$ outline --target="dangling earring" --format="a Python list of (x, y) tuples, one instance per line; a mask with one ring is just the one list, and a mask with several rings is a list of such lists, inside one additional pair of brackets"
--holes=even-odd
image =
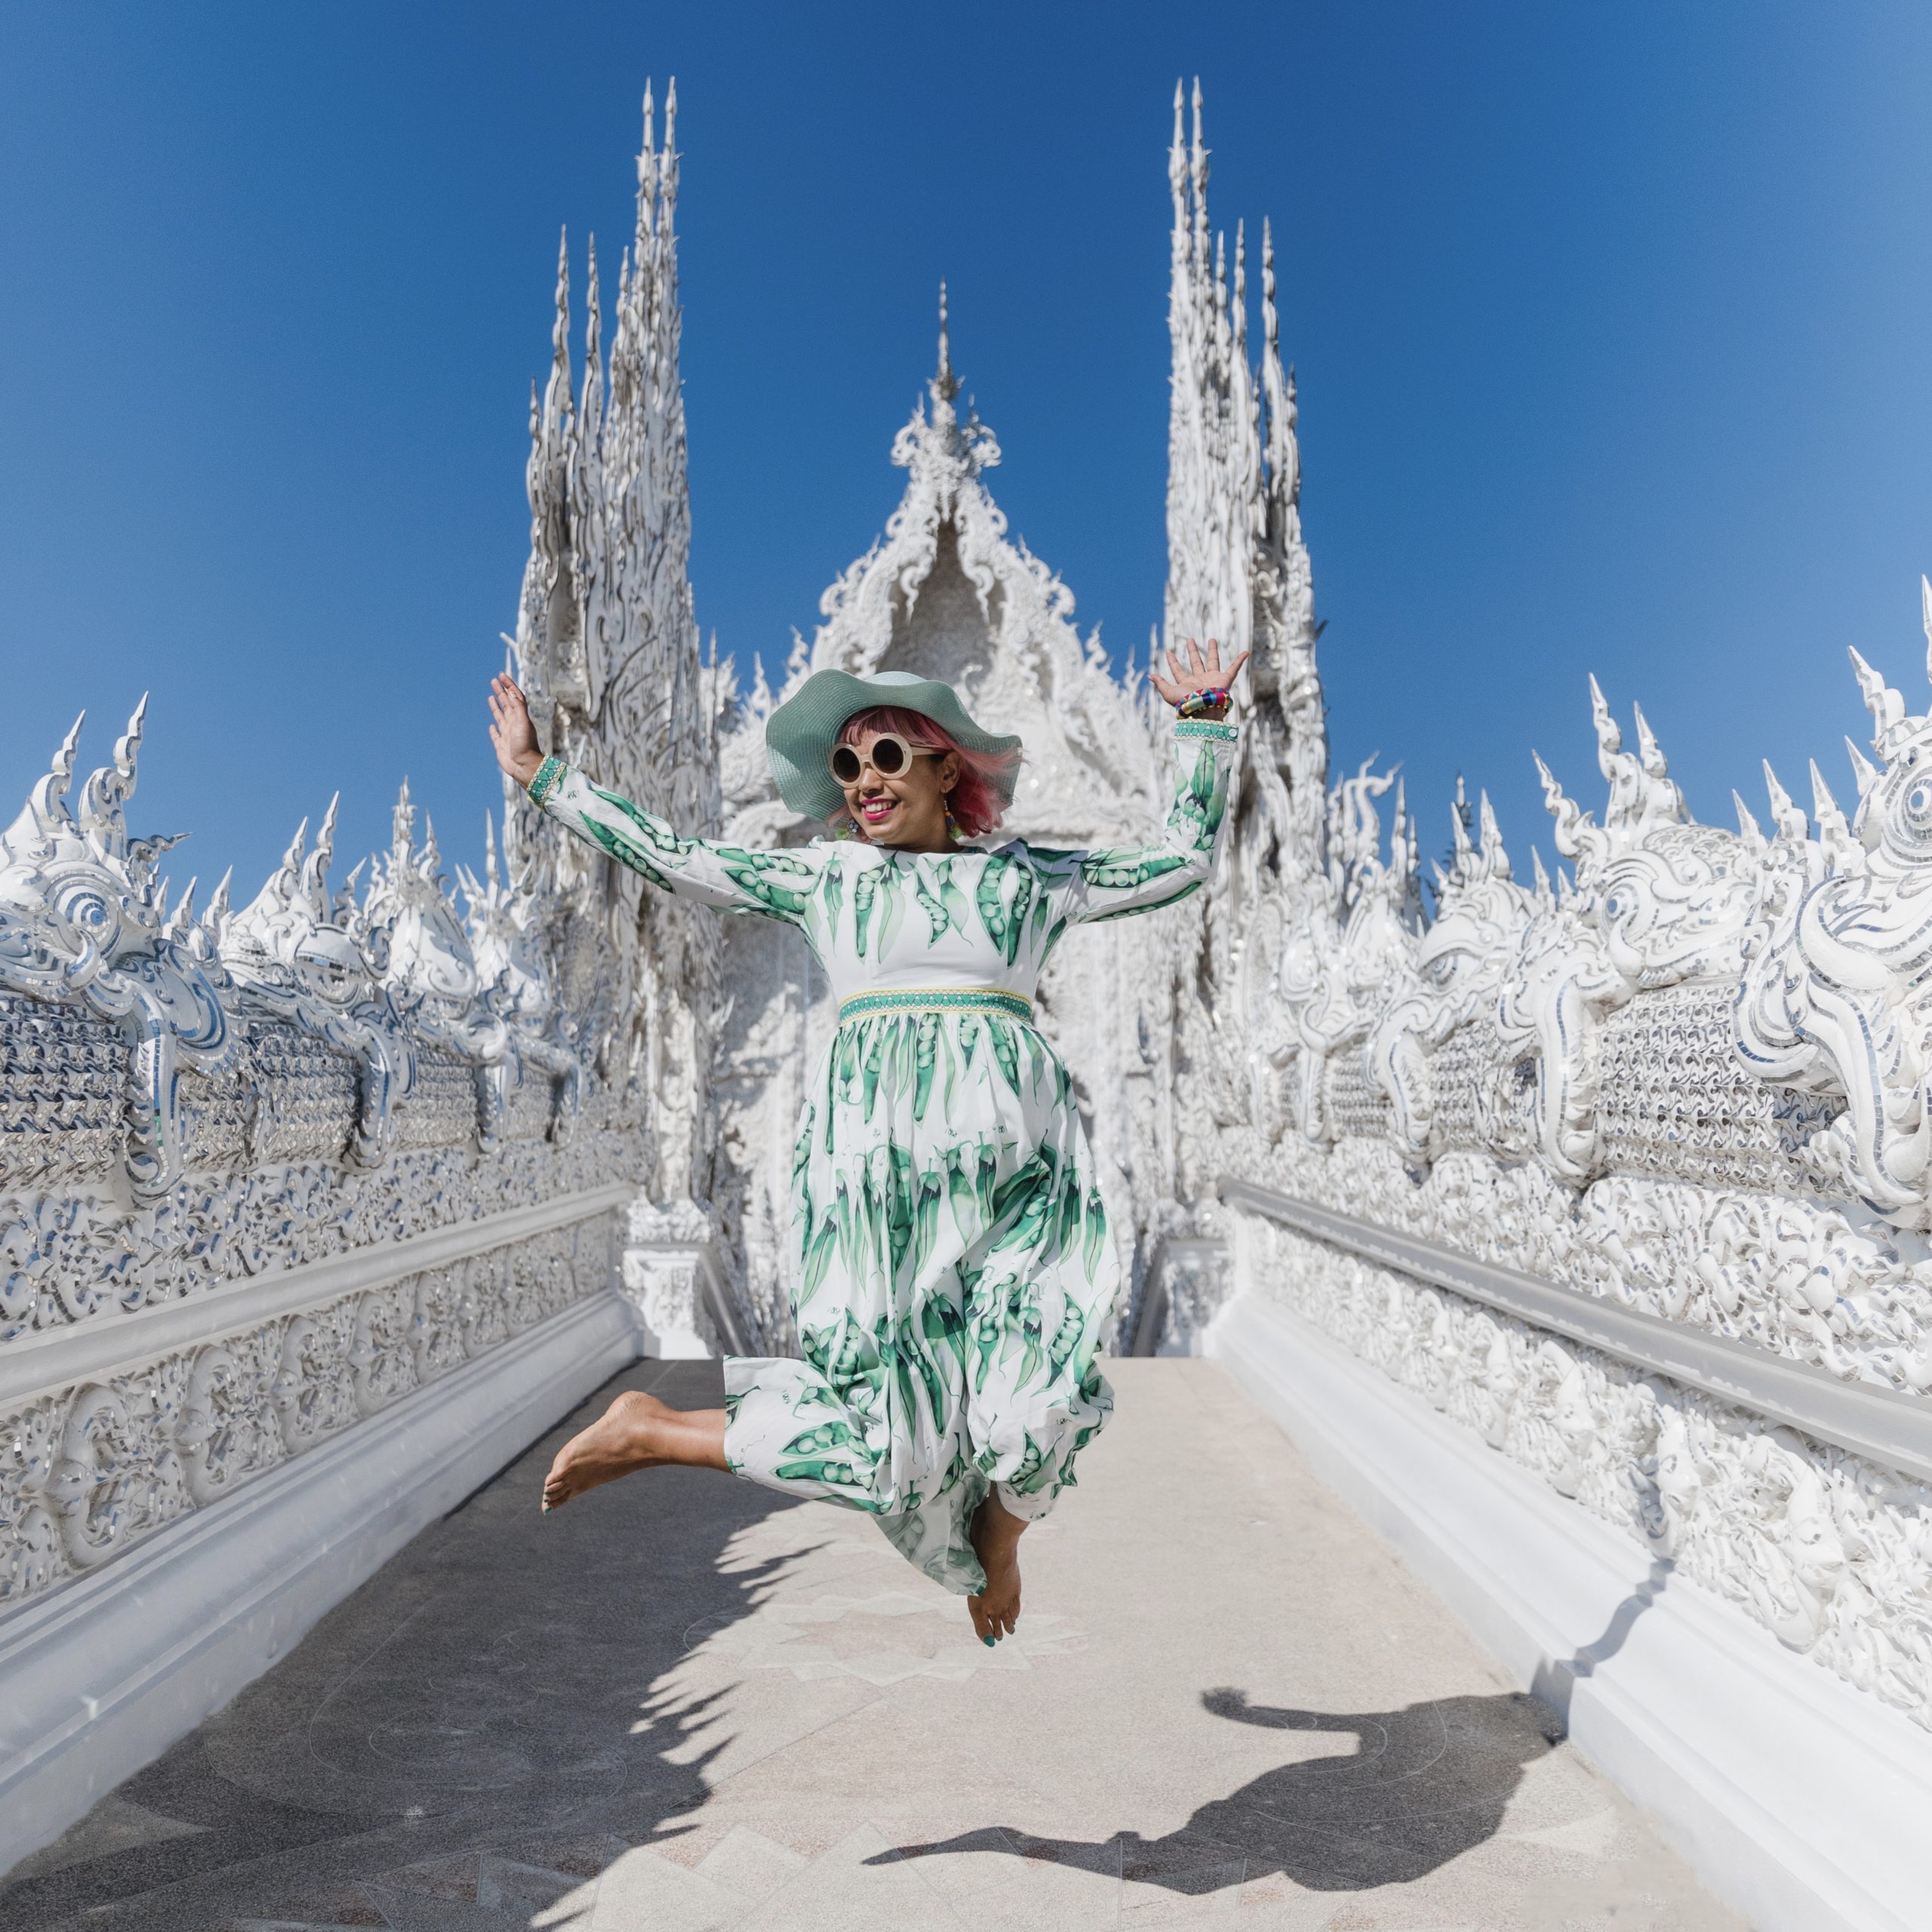
[(956, 841), (961, 836), (960, 829), (952, 808), (952, 792), (944, 794), (946, 810), (945, 820), (946, 832), (949, 838)]

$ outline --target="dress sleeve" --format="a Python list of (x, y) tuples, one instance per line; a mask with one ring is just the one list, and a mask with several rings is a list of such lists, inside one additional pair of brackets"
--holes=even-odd
[(1160, 844), (1144, 848), (1101, 849), (1070, 854), (1063, 897), (1064, 915), (1072, 922), (1094, 922), (1138, 913), (1173, 903), (1196, 891), (1211, 874), (1219, 833), (1226, 805), (1229, 772), (1238, 732), (1232, 724), (1207, 720), (1180, 720), (1176, 724), (1177, 791)]
[(762, 915), (798, 924), (803, 923), (820, 870), (816, 857), (806, 851), (755, 851), (678, 834), (667, 822), (619, 795), (594, 786), (580, 773), (555, 757), (546, 759), (526, 788), (531, 802), (569, 829), (668, 893), (722, 910)]

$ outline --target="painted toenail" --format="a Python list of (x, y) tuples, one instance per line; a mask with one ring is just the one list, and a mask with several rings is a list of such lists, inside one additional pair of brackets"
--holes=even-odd
[(992, 1635), (986, 1635), (983, 1639), (983, 1642), (988, 1647), (992, 1647), (997, 1641)]

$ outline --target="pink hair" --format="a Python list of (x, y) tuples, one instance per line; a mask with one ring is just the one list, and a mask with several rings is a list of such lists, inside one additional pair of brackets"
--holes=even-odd
[(961, 764), (958, 776), (948, 797), (948, 805), (961, 837), (977, 837), (996, 829), (1007, 808), (1004, 793), (1020, 761), (1019, 749), (1001, 754), (977, 751), (960, 745), (943, 727), (925, 715), (897, 706), (880, 706), (855, 714), (841, 726), (836, 743), (855, 745), (865, 733), (891, 732), (903, 738), (915, 751), (957, 754)]

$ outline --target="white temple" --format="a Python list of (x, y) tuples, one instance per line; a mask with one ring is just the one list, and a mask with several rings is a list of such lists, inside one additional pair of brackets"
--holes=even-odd
[[(1601, 822), (1543, 774), (1564, 872), (1516, 879), (1485, 800), (1451, 803), (1456, 854), (1424, 911), (1415, 823), (1393, 779), (1364, 769), (1331, 787), (1291, 380), (1277, 346), (1273, 239), (1263, 227), (1255, 338), (1246, 243), (1211, 230), (1198, 90), (1189, 129), (1174, 108), (1167, 639), (1211, 635), (1252, 654), (1232, 827), (1212, 891), (1163, 919), (1088, 928), (1057, 954), (1041, 999), (1100, 1150), (1129, 1281), (1116, 1349), (1216, 1355), (1614, 1780), (1656, 1814), (1715, 1890), (1765, 1927), (1928, 1924), (1918, 1844), (1932, 1785), (1932, 723), (1856, 660), (1874, 728), (1847, 814), (1814, 768), (1808, 812), (1769, 774), (1767, 811), (1730, 830), (1694, 823), (1639, 712), (1632, 743), (1595, 687)], [(681, 909), (542, 825), (515, 795), (454, 897), (434, 835), (402, 795), (390, 851), (335, 878), (332, 806), (258, 892), (166, 904), (158, 840), (130, 834), (140, 715), (80, 786), (68, 740), (0, 844), (0, 1683), (7, 1687), (0, 1867), (48, 1838), (253, 1675), (358, 1580), (628, 1359), (791, 1345), (777, 1255), (798, 1091), (831, 1018), (802, 946), (786, 930)], [(1014, 829), (1056, 845), (1131, 838), (1161, 810), (1164, 709), (1076, 628), (1072, 592), (1008, 532), (989, 486), (998, 445), (958, 400), (942, 297), (937, 373), (890, 453), (906, 485), (881, 538), (832, 580), (776, 691), (701, 655), (691, 582), (677, 282), (673, 95), (638, 158), (638, 218), (608, 319), (592, 253), (574, 360), (568, 254), (560, 265), (551, 374), (531, 406), (531, 538), (514, 651), (548, 743), (681, 827), (771, 843), (813, 835), (774, 796), (761, 754), (764, 720), (797, 680), (828, 665), (942, 675), (1028, 747)]]

